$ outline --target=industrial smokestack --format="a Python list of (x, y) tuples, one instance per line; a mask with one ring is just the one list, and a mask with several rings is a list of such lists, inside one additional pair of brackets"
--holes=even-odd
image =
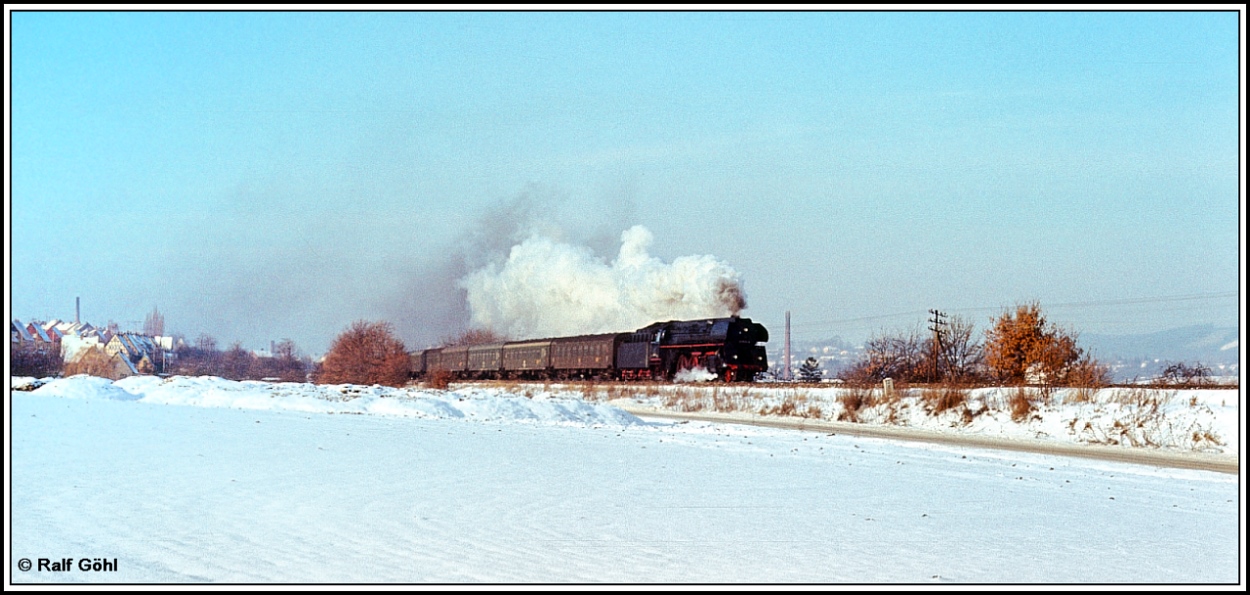
[(80, 297), (76, 297), (76, 310), (75, 323), (81, 323), (80, 314)]
[(785, 316), (785, 332), (784, 355), (784, 360), (783, 379), (788, 381), (792, 379), (791, 366), (791, 334), (790, 311), (786, 311)]

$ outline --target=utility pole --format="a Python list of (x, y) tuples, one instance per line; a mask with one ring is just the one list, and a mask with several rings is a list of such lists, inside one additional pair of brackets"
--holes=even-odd
[(929, 328), (934, 334), (932, 349), (931, 367), (930, 376), (930, 383), (935, 382), (938, 376), (939, 355), (942, 351), (941, 347), (942, 339), (942, 330), (945, 324), (946, 314), (934, 309), (930, 309), (929, 313), (933, 316), (929, 321), (931, 325)]

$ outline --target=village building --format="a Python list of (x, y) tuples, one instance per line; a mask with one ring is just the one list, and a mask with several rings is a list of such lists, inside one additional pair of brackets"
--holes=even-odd
[(27, 345), (33, 344), (33, 339), (30, 335), (25, 325), (20, 322), (20, 320), (15, 319), (11, 321), (11, 347), (23, 347)]
[(32, 348), (43, 351), (60, 350), (59, 340), (59, 336), (55, 342), (52, 337), (57, 335), (51, 335), (38, 323), (32, 322), (25, 326), (28, 334), (32, 340)]

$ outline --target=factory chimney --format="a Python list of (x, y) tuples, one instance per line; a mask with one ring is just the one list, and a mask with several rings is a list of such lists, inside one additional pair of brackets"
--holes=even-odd
[(81, 323), (80, 312), (80, 297), (76, 297), (76, 308), (75, 323)]
[(792, 380), (791, 363), (791, 336), (790, 311), (786, 311), (785, 316), (785, 332), (784, 355), (784, 359), (783, 380)]

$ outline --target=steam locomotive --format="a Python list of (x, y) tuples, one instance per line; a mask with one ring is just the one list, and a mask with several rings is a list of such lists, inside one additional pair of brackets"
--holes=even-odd
[(768, 332), (763, 325), (736, 316), (727, 318), (658, 322), (632, 332), (601, 334), (475, 345), (453, 346), (410, 352), (410, 374), (417, 379), (441, 372), (460, 379), (567, 379), (674, 380), (683, 372), (706, 372), (725, 382), (752, 381), (756, 374), (768, 369), (764, 343), (768, 341)]

